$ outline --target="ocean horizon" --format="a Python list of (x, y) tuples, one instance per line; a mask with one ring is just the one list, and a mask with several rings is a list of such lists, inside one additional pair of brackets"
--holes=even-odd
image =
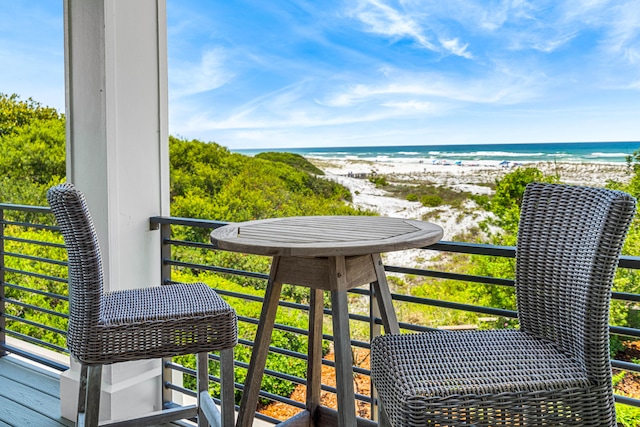
[(626, 163), (627, 157), (640, 149), (640, 140), (629, 142), (597, 142), (499, 144), (434, 145), (386, 146), (328, 147), (249, 149), (231, 150), (235, 152), (252, 156), (262, 152), (290, 152), (310, 158), (333, 160), (359, 160), (381, 162), (398, 162), (469, 163), (504, 162), (519, 163), (542, 162), (599, 163)]

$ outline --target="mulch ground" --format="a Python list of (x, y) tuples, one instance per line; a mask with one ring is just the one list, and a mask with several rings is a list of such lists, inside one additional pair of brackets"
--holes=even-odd
[[(273, 403), (259, 408), (259, 412), (269, 416), (280, 420), (284, 420), (292, 417), (301, 411), (301, 410), (279, 402)], [(354, 377), (354, 389), (357, 394), (369, 395), (371, 387), (369, 377), (357, 374)], [(369, 351), (364, 349), (354, 350), (354, 357), (355, 365), (366, 369), (370, 369)], [(322, 367), (322, 383), (330, 386), (335, 387), (336, 383), (335, 370), (331, 367), (324, 365)], [(335, 394), (323, 391), (321, 393), (321, 405), (331, 408), (337, 409), (337, 398)], [(370, 419), (370, 404), (356, 400), (356, 415), (363, 418)], [(302, 385), (298, 385), (290, 397), (293, 400), (304, 403), (306, 399), (306, 386)], [(334, 360), (334, 355), (332, 351), (324, 357), (329, 360)]]
[[(616, 385), (616, 391), (620, 392), (629, 397), (640, 398), (640, 374), (632, 373), (627, 373), (620, 382)], [(637, 363), (640, 359), (640, 341), (637, 341), (625, 344), (626, 350), (617, 356), (618, 359), (625, 361)], [(614, 374), (620, 371), (614, 370)]]

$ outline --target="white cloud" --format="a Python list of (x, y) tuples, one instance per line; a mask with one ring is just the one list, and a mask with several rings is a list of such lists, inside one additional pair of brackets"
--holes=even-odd
[(541, 52), (546, 53), (550, 53), (555, 51), (563, 46), (567, 45), (570, 41), (578, 35), (577, 30), (572, 32), (563, 34), (559, 34), (552, 37), (546, 38), (547, 37), (537, 38), (533, 39), (530, 44), (530, 47)]
[(439, 40), (443, 47), (455, 55), (463, 57), (468, 59), (472, 59), (473, 57), (471, 53), (467, 51), (468, 44), (461, 45), (457, 37), (453, 39), (445, 40)]
[(415, 73), (386, 69), (386, 79), (376, 83), (355, 85), (333, 89), (324, 98), (317, 100), (319, 104), (330, 107), (351, 108), (355, 106), (368, 104), (379, 105), (407, 102), (405, 97), (413, 97), (421, 102), (454, 102), (460, 104), (470, 103), (475, 104), (513, 104), (537, 98), (544, 92), (541, 81), (544, 77), (525, 69), (519, 71), (500, 65), (494, 74), (486, 77), (466, 77), (450, 76), (433, 72)]
[(425, 35), (417, 21), (379, 0), (361, 0), (353, 13), (360, 21), (366, 25), (369, 32), (377, 33), (394, 38), (408, 38), (417, 42), (420, 46), (433, 51), (438, 51), (438, 47), (431, 43)]
[(435, 110), (435, 106), (432, 102), (428, 102), (415, 100), (410, 100), (408, 101), (393, 101), (382, 103), (381, 106), (390, 108), (404, 112), (410, 112), (408, 113), (419, 112), (425, 113)]
[(619, 5), (610, 9), (610, 15), (608, 25), (608, 32), (605, 45), (610, 52), (617, 55), (621, 54), (633, 64), (637, 62), (638, 46), (640, 43), (640, 3), (636, 1)]
[(221, 48), (206, 50), (202, 55), (198, 63), (186, 63), (178, 61), (172, 65), (169, 75), (170, 92), (172, 97), (179, 97), (191, 95), (212, 90), (221, 87), (234, 77), (234, 73), (228, 69), (227, 58), (225, 50)]

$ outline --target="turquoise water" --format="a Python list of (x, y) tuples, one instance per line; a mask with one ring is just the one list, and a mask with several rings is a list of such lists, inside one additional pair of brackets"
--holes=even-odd
[(457, 161), (466, 163), (473, 162), (497, 161), (520, 162), (535, 162), (544, 161), (605, 163), (609, 162), (624, 163), (627, 157), (640, 149), (640, 141), (630, 142), (572, 143), (499, 144), (465, 145), (388, 146), (364, 147), (333, 147), (233, 150), (242, 154), (251, 155), (266, 151), (290, 152), (309, 157), (329, 159), (354, 159), (376, 161), (408, 162), (423, 161), (435, 162), (444, 161), (453, 163)]

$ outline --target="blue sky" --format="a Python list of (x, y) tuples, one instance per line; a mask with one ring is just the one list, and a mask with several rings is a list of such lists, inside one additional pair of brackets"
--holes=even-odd
[[(168, 9), (170, 134), (220, 143), (230, 149), (320, 146), (606, 141), (640, 140), (640, 2), (636, 0), (530, 0), (439, 0), (270, 0), (221, 1), (167, 0)], [(0, 0), (0, 92), (15, 93), (64, 110), (62, 0)]]

